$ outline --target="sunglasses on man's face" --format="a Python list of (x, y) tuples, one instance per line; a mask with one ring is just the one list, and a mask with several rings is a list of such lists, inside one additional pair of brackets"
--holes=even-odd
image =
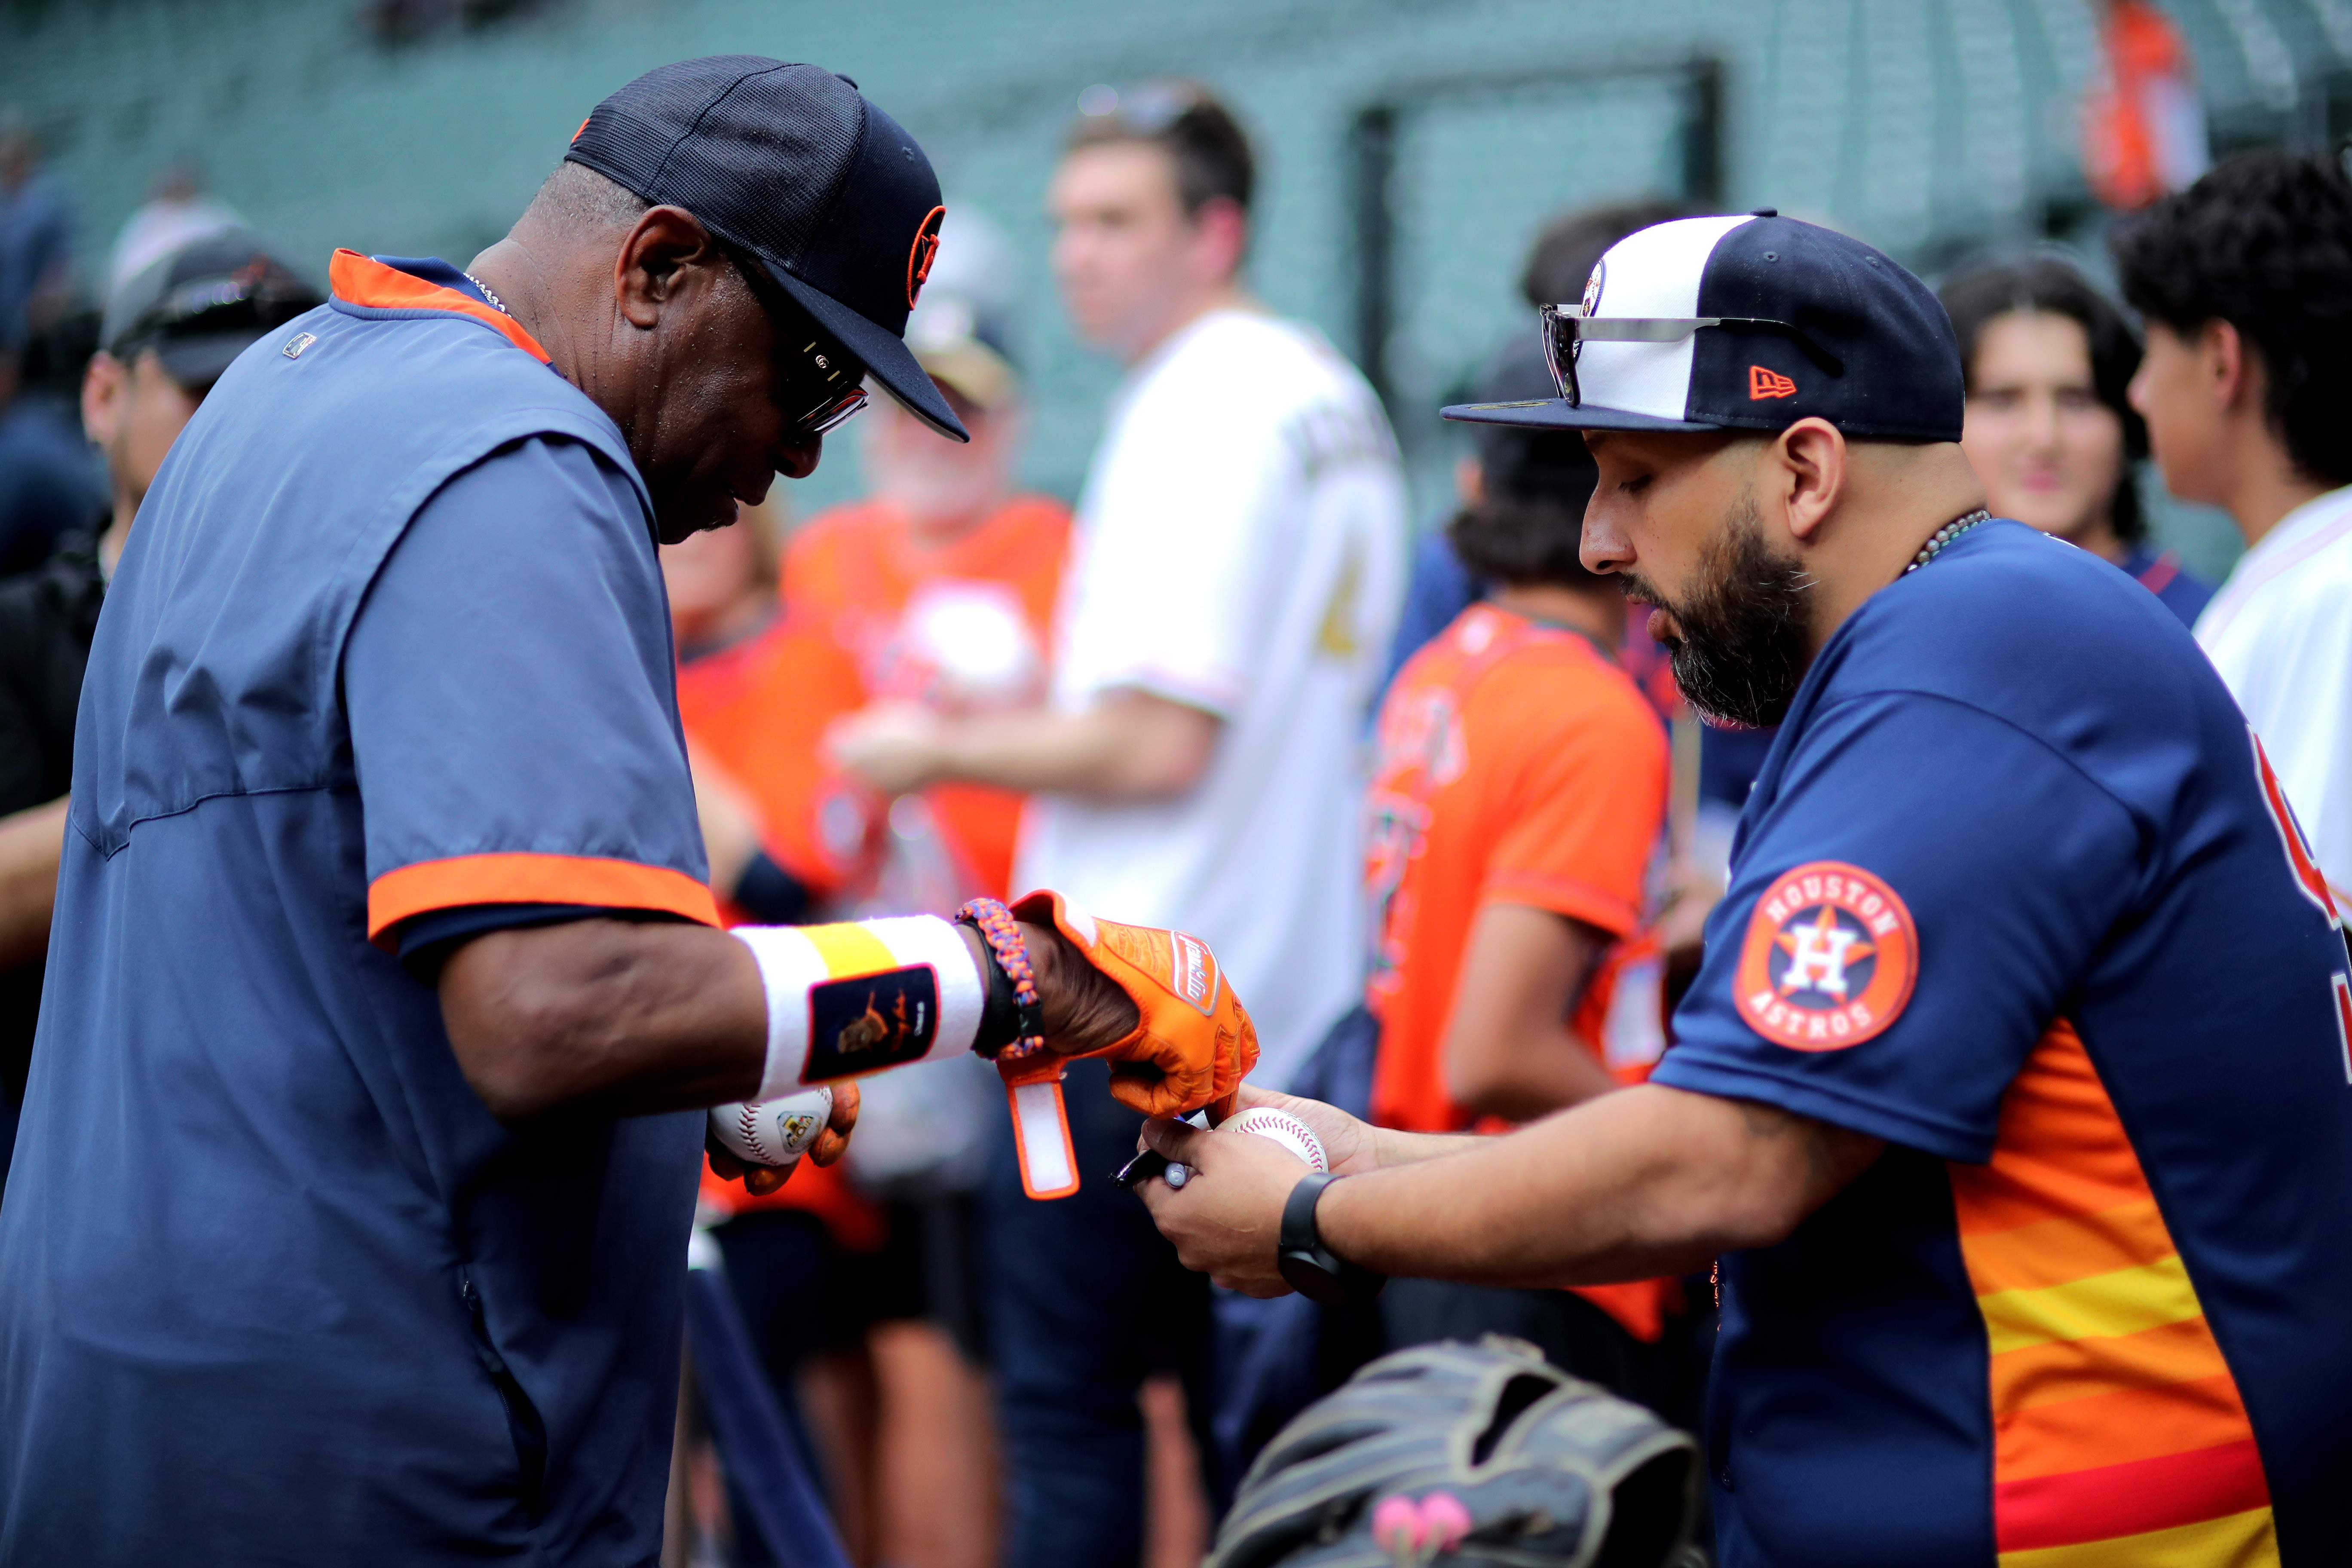
[(864, 384), (867, 369), (819, 327), (814, 318), (768, 277), (762, 264), (749, 254), (726, 246), (726, 254), (740, 278), (770, 314), (779, 348), (777, 405), (786, 411), (799, 435), (821, 437), (836, 429), (865, 408), (869, 398)]
[[(796, 425), (808, 435), (823, 436), (839, 427), (866, 407), (869, 397), (864, 384), (866, 369), (853, 357), (821, 337), (811, 336), (789, 360), (785, 385), (778, 399), (787, 409), (802, 405), (805, 410), (794, 416)], [(807, 336), (809, 329), (803, 326), (793, 335)]]
[(1813, 361), (1831, 375), (1843, 375), (1843, 363), (1822, 347), (1796, 324), (1770, 319), (1710, 316), (1676, 318), (1588, 318), (1580, 305), (1548, 304), (1539, 308), (1546, 361), (1559, 395), (1572, 407), (1582, 406), (1577, 368), (1583, 342), (1674, 342), (1691, 336), (1699, 329), (1728, 327), (1777, 331), (1793, 338)]

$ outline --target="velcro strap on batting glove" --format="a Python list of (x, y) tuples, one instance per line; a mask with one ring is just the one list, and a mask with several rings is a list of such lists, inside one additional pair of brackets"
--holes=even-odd
[(1124, 990), (1139, 1009), (1139, 1026), (1118, 1043), (1087, 1053), (1111, 1061), (1111, 1093), (1125, 1105), (1151, 1116), (1174, 1117), (1209, 1107), (1215, 1121), (1231, 1112), (1237, 1086), (1258, 1059), (1255, 1029), (1207, 944), (1184, 932), (1097, 920), (1051, 890), (1031, 893), (1012, 906), (1016, 916), (1034, 924), (1052, 924), (1093, 966)]
[(1055, 1199), (1076, 1194), (1080, 1185), (1074, 1144), (1066, 1117), (1063, 1084), (1066, 1058), (1049, 1050), (1039, 1050), (1019, 1058), (1000, 1058), (994, 1064), (1007, 1089), (1008, 1106), (1015, 1135), (1018, 1165), (1025, 1194), (1034, 1199)]

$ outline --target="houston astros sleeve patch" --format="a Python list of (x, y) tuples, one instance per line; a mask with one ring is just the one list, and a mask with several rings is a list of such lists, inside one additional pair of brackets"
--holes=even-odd
[(1748, 923), (1737, 977), (1737, 1007), (1741, 1017), (1765, 1039), (1798, 1050), (1822, 1051), (1854, 1046), (1877, 1035), (1895, 1020), (1911, 996), (1917, 973), (1917, 931), (1906, 906), (1884, 881), (1857, 867), (1824, 860), (1802, 865), (1776, 879), (1759, 896)]

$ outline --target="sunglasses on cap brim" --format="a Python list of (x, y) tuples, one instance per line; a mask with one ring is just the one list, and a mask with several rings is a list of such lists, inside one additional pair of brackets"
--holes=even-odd
[(1089, 87), (1080, 97), (1080, 111), (1087, 120), (1114, 125), (1135, 136), (1150, 140), (1165, 134), (1185, 116), (1202, 106), (1205, 99), (1198, 89), (1184, 82), (1150, 81), (1121, 89), (1105, 86)]
[(1794, 323), (1769, 319), (1713, 316), (1670, 318), (1587, 318), (1580, 305), (1548, 304), (1539, 308), (1545, 359), (1559, 395), (1572, 407), (1582, 406), (1577, 368), (1580, 346), (1586, 342), (1675, 343), (1706, 328), (1734, 328), (1774, 331), (1791, 337), (1816, 364), (1831, 375), (1843, 375), (1843, 363)]

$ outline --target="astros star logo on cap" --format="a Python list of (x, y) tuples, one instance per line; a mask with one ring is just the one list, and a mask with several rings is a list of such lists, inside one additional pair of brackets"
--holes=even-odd
[(909, 310), (913, 309), (936, 259), (945, 210), (943, 205), (936, 205), (927, 214), (919, 225), (909, 251), (907, 279), (907, 300)]
[[(1597, 259), (1582, 290), (1580, 308), (1583, 317), (1589, 319), (1598, 315), (1606, 280), (1606, 256)], [(1580, 339), (1572, 344), (1570, 353), (1580, 357), (1583, 342)]]
[(854, 80), (816, 66), (751, 55), (723, 55), (674, 62), (635, 78), (595, 106), (564, 154), (649, 203), (683, 207), (714, 235), (753, 255), (784, 298), (777, 301), (796, 334), (804, 317), (899, 404), (940, 434), (961, 441), (969, 433), (904, 341), (907, 319), (931, 268), (944, 211), (936, 174), (913, 137), (860, 91)]

